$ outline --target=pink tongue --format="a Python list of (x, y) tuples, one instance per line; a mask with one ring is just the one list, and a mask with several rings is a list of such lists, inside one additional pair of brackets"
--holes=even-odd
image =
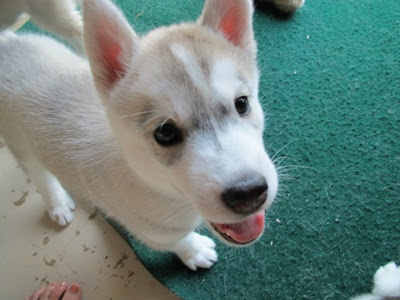
[(229, 236), (234, 240), (240, 243), (248, 243), (254, 240), (262, 234), (264, 227), (264, 223), (265, 211), (261, 212), (253, 215), (241, 222), (233, 224), (214, 224), (219, 230)]

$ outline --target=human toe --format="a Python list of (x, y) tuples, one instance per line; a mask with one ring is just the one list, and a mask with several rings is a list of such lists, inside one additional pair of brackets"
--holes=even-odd
[(63, 300), (80, 300), (81, 298), (81, 289), (79, 285), (77, 284), (71, 284), (66, 291), (62, 299)]
[(68, 286), (67, 286), (65, 282), (59, 282), (55, 287), (52, 292), (49, 298), (49, 300), (60, 300), (67, 289)]
[(39, 300), (40, 297), (43, 293), (45, 289), (45, 287), (40, 287), (40, 288), (36, 290), (33, 294), (25, 299), (26, 300)]

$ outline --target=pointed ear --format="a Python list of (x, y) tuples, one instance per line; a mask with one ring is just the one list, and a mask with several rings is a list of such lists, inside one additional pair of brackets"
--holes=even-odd
[(84, 33), (84, 42), (87, 55), (91, 68), (97, 90), (102, 95), (107, 96), (112, 88), (120, 80), (126, 75), (127, 67), (139, 43), (139, 38), (130, 26), (121, 11), (109, 0), (83, 0), (83, 7)]
[(225, 37), (228, 40), (236, 46), (255, 51), (255, 44), (252, 26), (253, 5), (251, 0), (207, 0), (201, 16), (199, 20), (199, 23), (210, 28), (216, 32), (221, 32)]

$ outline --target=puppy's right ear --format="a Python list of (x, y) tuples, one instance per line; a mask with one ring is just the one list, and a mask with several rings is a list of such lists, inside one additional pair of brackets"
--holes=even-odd
[(209, 28), (216, 32), (222, 33), (225, 38), (233, 44), (243, 49), (253, 56), (255, 56), (256, 50), (256, 45), (252, 26), (253, 6), (253, 0), (206, 0), (203, 12), (199, 19), (200, 24)]
[(109, 0), (83, 0), (83, 7), (84, 33), (84, 40), (87, 56), (90, 64), (96, 87), (103, 99), (108, 97), (111, 90), (126, 74), (128, 66), (139, 44), (140, 40), (128, 23), (122, 12)]

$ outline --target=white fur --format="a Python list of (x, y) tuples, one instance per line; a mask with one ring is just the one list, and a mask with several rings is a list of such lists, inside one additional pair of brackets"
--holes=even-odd
[(57, 35), (69, 42), (78, 52), (83, 53), (82, 36), (82, 21), (80, 12), (76, 8), (76, 2), (80, 3), (80, 0), (0, 0), (0, 31), (10, 27), (19, 20), (19, 17), (26, 13), (31, 17), (32, 21), (44, 29)]
[[(259, 171), (265, 175), (269, 186), (266, 207), (267, 208), (271, 205), (277, 191), (278, 183), (272, 162), (267, 158), (262, 141), (262, 138), (258, 136), (258, 132), (249, 126), (245, 127), (235, 124), (231, 124), (225, 130), (218, 133), (218, 144), (213, 143), (212, 137), (206, 135), (195, 139), (195, 142), (190, 146), (197, 149), (191, 168), (192, 176), (197, 181), (192, 184), (199, 188), (198, 192), (199, 196), (198, 208), (206, 220), (212, 220), (217, 223), (229, 223), (239, 221), (242, 217), (239, 215), (232, 215), (225, 213), (226, 209), (222, 202), (214, 201), (218, 196), (218, 191), (223, 187), (229, 185), (231, 178), (239, 178), (248, 173)], [(215, 155), (219, 150), (225, 154), (220, 156)], [(204, 185), (210, 188), (203, 191)]]
[(221, 97), (224, 97), (228, 99), (232, 99), (236, 96), (236, 93), (245, 94), (249, 93), (246, 91), (240, 91), (241, 86), (242, 88), (243, 83), (238, 79), (235, 68), (233, 63), (227, 59), (222, 58), (222, 59), (215, 62), (212, 67), (211, 72), (210, 79), (214, 93)]
[(216, 253), (214, 249), (216, 245), (211, 239), (205, 236), (200, 235), (196, 232), (191, 233), (176, 245), (174, 249), (179, 258), (192, 270), (197, 270), (197, 267), (205, 268), (209, 268), (216, 262), (218, 258)]
[(376, 272), (374, 276), (374, 287), (371, 294), (367, 294), (359, 296), (352, 298), (352, 300), (373, 300), (400, 299), (400, 268), (394, 262), (390, 262), (384, 266), (380, 267)]
[(305, 0), (260, 0), (262, 1), (274, 3), (275, 6), (276, 4), (276, 7), (284, 12), (288, 13), (292, 13), (303, 6), (305, 2)]
[(187, 49), (183, 45), (177, 44), (172, 44), (171, 47), (172, 52), (175, 56), (182, 64), (187, 74), (191, 79), (196, 88), (201, 91), (205, 91), (206, 78), (197, 61), (195, 56)]
[[(62, 226), (72, 220), (75, 206), (71, 198), (78, 201), (86, 200), (123, 225), (140, 240), (155, 249), (173, 251), (190, 269), (209, 268), (217, 259), (214, 241), (193, 232), (203, 221), (230, 223), (242, 221), (246, 215), (236, 213), (223, 204), (221, 194), (228, 187), (249, 174), (257, 172), (266, 178), (268, 185), (267, 200), (259, 209), (267, 209), (274, 199), (278, 186), (276, 170), (265, 150), (262, 137), (263, 127), (263, 114), (258, 99), (258, 72), (255, 60), (255, 50), (251, 21), (252, 5), (250, 0), (242, 1), (208, 0), (198, 23), (159, 28), (142, 37), (137, 36), (120, 11), (109, 0), (84, 0), (83, 14), (85, 26), (84, 39), (89, 62), (77, 56), (59, 43), (48, 38), (32, 35), (16, 35), (6, 31), (0, 37), (0, 131), (11, 150), (38, 188), (47, 204), (49, 215)], [(159, 146), (153, 134), (159, 126), (171, 120), (183, 131), (183, 142), (173, 147)], [(244, 93), (248, 98), (251, 110), (247, 116), (239, 116), (235, 109), (235, 99)], [(235, 20), (233, 26), (223, 27), (225, 21)], [(221, 22), (217, 24), (212, 16), (216, 16)]]

